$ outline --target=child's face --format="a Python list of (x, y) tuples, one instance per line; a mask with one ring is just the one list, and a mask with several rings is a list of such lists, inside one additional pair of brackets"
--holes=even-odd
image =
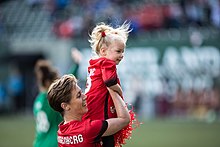
[(106, 55), (105, 57), (111, 60), (115, 61), (116, 65), (118, 65), (123, 58), (124, 56), (124, 52), (125, 44), (120, 40), (114, 40), (116, 41), (112, 41), (114, 42), (108, 47), (106, 51)]

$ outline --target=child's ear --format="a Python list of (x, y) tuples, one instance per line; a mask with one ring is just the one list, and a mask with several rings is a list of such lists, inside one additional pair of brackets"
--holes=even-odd
[(102, 56), (106, 56), (106, 50), (107, 50), (106, 46), (102, 46), (104, 47), (101, 47), (100, 52), (101, 57)]

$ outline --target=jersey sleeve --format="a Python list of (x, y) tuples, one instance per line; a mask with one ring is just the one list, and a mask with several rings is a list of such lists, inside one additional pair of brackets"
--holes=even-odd
[(87, 136), (89, 142), (93, 143), (98, 142), (100, 141), (101, 137), (107, 129), (108, 128), (108, 124), (107, 121), (103, 120), (91, 120), (87, 123), (89, 123), (87, 126), (86, 132)]
[(107, 60), (103, 61), (103, 62), (101, 66), (102, 78), (106, 86), (109, 87), (117, 84), (117, 75), (116, 64), (111, 60)]

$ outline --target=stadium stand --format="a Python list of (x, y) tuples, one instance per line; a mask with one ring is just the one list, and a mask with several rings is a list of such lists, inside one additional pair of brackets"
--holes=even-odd
[[(178, 93), (183, 92), (178, 90), (177, 84), (181, 83), (185, 86), (191, 82), (186, 82), (194, 79), (198, 86), (201, 81), (206, 87), (211, 88), (219, 79), (219, 72), (217, 67), (220, 63), (219, 59), (220, 17), (220, 4), (219, 0), (214, 0), (210, 1), (204, 0), (122, 0), (104, 0), (100, 1), (82, 0), (49, 0), (45, 1), (37, 0), (6, 0), (0, 2), (0, 59), (1, 63), (6, 63), (3, 56), (15, 55), (19, 53), (24, 54), (33, 54), (50, 58), (57, 65), (61, 72), (67, 71), (67, 67), (71, 60), (69, 54), (71, 46), (77, 46), (83, 53), (84, 59), (88, 59), (90, 55), (88, 40), (88, 34), (91, 28), (98, 22), (102, 21), (116, 25), (122, 23), (124, 19), (130, 21), (133, 30), (129, 38), (127, 46), (126, 57), (122, 63), (119, 72), (125, 91), (129, 101), (133, 103), (136, 93), (131, 93), (133, 88), (131, 82), (142, 87), (146, 93), (141, 93), (142, 97), (148, 97), (141, 103), (147, 105), (146, 109), (140, 111), (146, 116), (157, 115), (165, 116), (168, 113), (176, 114), (197, 112), (200, 108), (196, 106), (195, 111), (189, 112), (190, 107), (186, 107), (186, 101), (179, 101)], [(197, 92), (198, 95), (204, 95), (199, 98), (205, 103), (205, 95), (216, 92), (212, 89), (203, 89)], [(7, 75), (8, 64), (0, 64), (1, 80), (6, 79)], [(87, 65), (87, 60), (84, 60), (80, 66), (81, 80), (86, 76), (85, 69)], [(219, 102), (213, 102), (211, 110), (219, 112)], [(190, 62), (194, 63), (195, 60), (198, 60), (197, 70), (190, 70)], [(209, 109), (210, 100), (202, 108)], [(163, 101), (163, 93), (167, 99), (170, 105)], [(168, 111), (166, 107), (172, 105), (172, 111)], [(164, 90), (171, 94), (171, 97), (167, 97)], [(185, 94), (192, 95), (193, 92), (189, 90)], [(166, 105), (164, 109), (157, 109), (156, 107), (164, 106)], [(127, 67), (135, 67), (134, 71)], [(28, 104), (34, 99), (29, 98)], [(139, 77), (133, 81), (133, 77)], [(187, 73), (182, 76), (181, 72)], [(186, 60), (186, 55), (190, 56)], [(142, 84), (137, 84), (140, 80)], [(199, 53), (196, 49), (200, 49)], [(165, 86), (168, 82), (168, 87)], [(28, 105), (29, 109), (32, 106)]]

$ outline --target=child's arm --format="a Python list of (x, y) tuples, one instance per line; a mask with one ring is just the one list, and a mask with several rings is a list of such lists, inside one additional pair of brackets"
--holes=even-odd
[(122, 97), (123, 95), (121, 86), (119, 84), (115, 84), (115, 85), (109, 87), (110, 89), (116, 92)]

